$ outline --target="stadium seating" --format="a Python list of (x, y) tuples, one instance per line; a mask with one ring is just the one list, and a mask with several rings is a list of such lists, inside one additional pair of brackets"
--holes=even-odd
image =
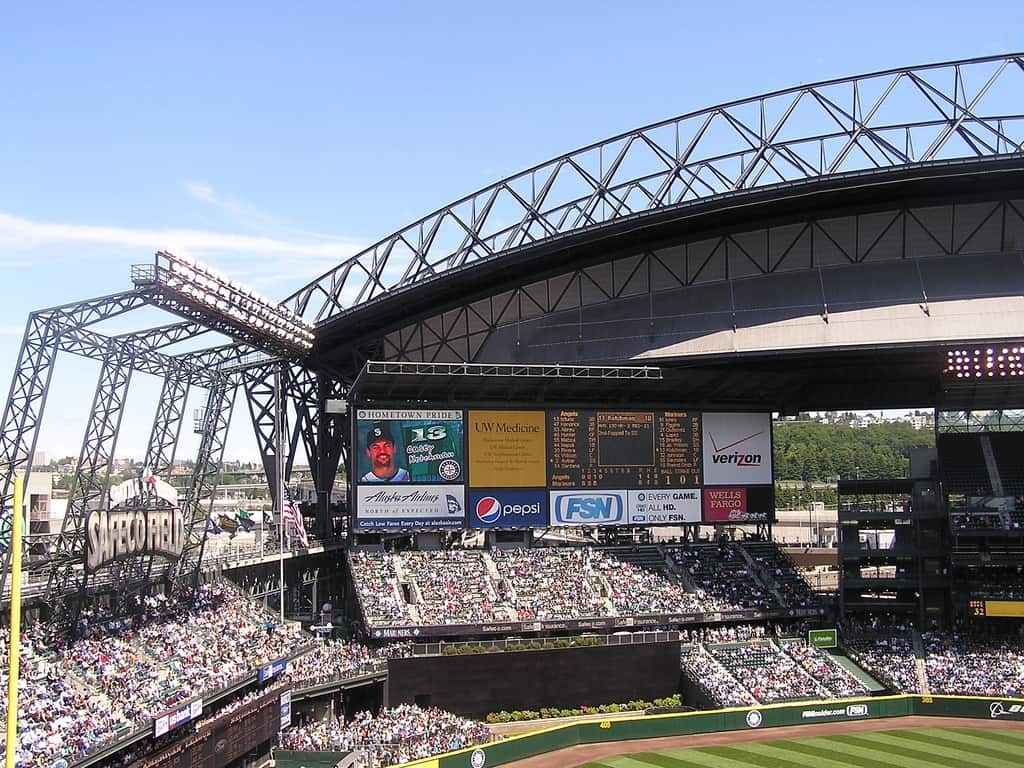
[(470, 625), (486, 622), (577, 619), (675, 613), (697, 614), (733, 610), (809, 607), (816, 604), (814, 593), (774, 544), (766, 543), (750, 554), (737, 544), (688, 544), (634, 549), (581, 547), (476, 549), (386, 553), (381, 551), (358, 551), (351, 554), (350, 565), (367, 627)]
[(856, 621), (851, 619), (844, 622), (842, 637), (845, 649), (851, 658), (874, 677), (896, 692), (909, 693), (920, 693), (921, 689), (913, 643), (911, 628), (883, 622), (877, 619)]
[(748, 608), (753, 609), (765, 609), (773, 606), (777, 601), (768, 593), (768, 589), (751, 573), (749, 564), (733, 544), (717, 543), (674, 545), (665, 549), (676, 565), (684, 571), (697, 589), (704, 595), (720, 597), (720, 610)]
[(491, 737), (489, 729), (484, 724), (462, 718), (438, 709), (423, 709), (410, 705), (401, 705), (391, 709), (383, 710), (375, 716), (367, 712), (359, 712), (348, 724), (339, 719), (328, 719), (291, 728), (282, 733), (281, 744), (282, 749), (309, 751), (361, 751), (369, 760), (371, 766), (388, 766), (487, 742)]
[[(146, 727), (153, 715), (194, 697), (216, 694), (242, 678), (253, 675), (261, 664), (296, 654), (311, 643), (293, 624), (280, 625), (256, 605), (224, 587), (203, 587), (190, 602), (177, 602), (149, 596), (130, 619), (103, 620), (98, 614), (84, 617), (78, 629), (83, 636), (73, 641), (58, 635), (48, 626), (37, 624), (25, 628), (21, 695), (19, 699), (19, 718), (25, 725), (19, 733), (19, 765), (37, 765), (39, 760), (72, 762), (96, 749)], [(6, 660), (0, 672), (5, 684), (9, 666)], [(6, 717), (6, 701), (0, 711)]]

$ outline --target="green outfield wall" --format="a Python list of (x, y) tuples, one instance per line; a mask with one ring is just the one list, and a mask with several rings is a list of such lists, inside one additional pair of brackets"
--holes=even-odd
[(794, 703), (628, 718), (610, 717), (606, 720), (574, 723), (541, 730), (474, 748), (469, 748), (406, 764), (408, 768), (488, 768), (579, 744), (679, 736), (726, 731), (738, 731), (827, 722), (845, 722), (902, 717), (912, 715), (1010, 720), (1024, 720), (1024, 699), (984, 697), (899, 695), (893, 696)]

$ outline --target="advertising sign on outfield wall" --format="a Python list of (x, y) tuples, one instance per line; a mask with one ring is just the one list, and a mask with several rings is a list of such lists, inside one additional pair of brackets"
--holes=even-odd
[(755, 485), (772, 483), (771, 415), (767, 413), (703, 413), (702, 420), (703, 481), (705, 485)]

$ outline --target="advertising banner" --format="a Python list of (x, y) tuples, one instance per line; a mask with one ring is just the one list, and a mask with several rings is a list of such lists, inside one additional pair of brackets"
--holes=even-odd
[(812, 629), (808, 631), (808, 645), (820, 648), (834, 648), (838, 646), (837, 629), (833, 628), (827, 629)]
[(186, 723), (201, 718), (203, 710), (203, 700), (199, 698), (179, 706), (153, 719), (153, 731), (154, 739)]
[(699, 489), (678, 489), (670, 490), (655, 489), (653, 490), (628, 491), (628, 525), (670, 525), (697, 524), (701, 522), (701, 493)]
[(708, 523), (750, 523), (769, 522), (773, 517), (773, 490), (771, 486), (759, 487), (723, 487), (703, 489), (703, 522)]
[(391, 485), (384, 487), (369, 484), (356, 487), (356, 528), (360, 530), (430, 529), (454, 529), (463, 528), (465, 524), (465, 488), (461, 485)]
[(283, 673), (287, 668), (287, 659), (283, 658), (271, 662), (258, 668), (257, 675), (258, 682), (262, 683)]
[(467, 420), (468, 438), (469, 482), (473, 488), (506, 488), (543, 487), (546, 483), (546, 425), (544, 411), (469, 411)]
[(530, 490), (508, 489), (490, 489), (481, 491), (469, 491), (469, 527), (474, 528), (533, 528), (546, 527), (548, 523), (547, 492), (543, 489)]
[(549, 491), (550, 515), (550, 525), (554, 527), (573, 526), (587, 526), (592, 527), (612, 525), (623, 525), (627, 523), (627, 492), (623, 490), (608, 491), (585, 490)]
[(355, 476), (359, 484), (398, 483), (459, 483), (465, 480), (465, 466), (462, 411), (427, 409), (413, 410), (381, 409), (359, 409), (357, 413), (355, 443)]
[(291, 689), (281, 693), (280, 698), (280, 726), (279, 730), (283, 730), (289, 727), (291, 723)]
[(755, 485), (772, 483), (771, 415), (767, 413), (704, 413), (702, 417), (703, 440), (702, 445), (704, 485)]

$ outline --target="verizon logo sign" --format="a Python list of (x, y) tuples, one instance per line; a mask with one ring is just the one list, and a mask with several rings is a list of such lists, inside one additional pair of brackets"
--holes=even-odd
[(703, 415), (705, 484), (771, 483), (771, 430), (769, 414), (745, 414), (707, 413)]

